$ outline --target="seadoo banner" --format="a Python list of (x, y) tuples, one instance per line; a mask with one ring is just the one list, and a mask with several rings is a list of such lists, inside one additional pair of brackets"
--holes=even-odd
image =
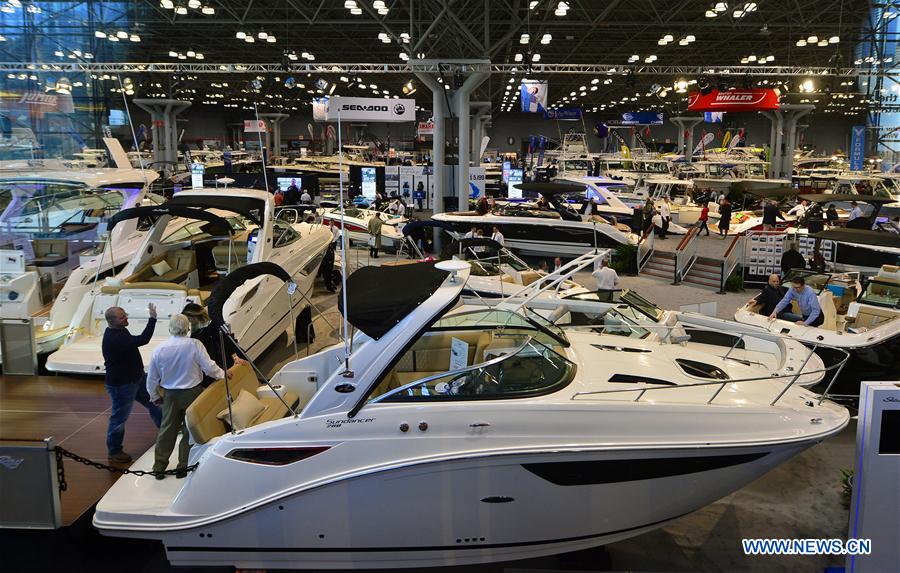
[(326, 111), (326, 120), (390, 122), (412, 122), (416, 120), (415, 99), (391, 99), (333, 96), (328, 101)]
[(655, 112), (624, 112), (620, 119), (613, 119), (606, 122), (607, 126), (633, 126), (660, 125), (664, 125), (664, 114)]
[(688, 111), (707, 112), (749, 112), (773, 110), (779, 109), (779, 94), (777, 90), (771, 89), (736, 89), (725, 91), (713, 90), (707, 94), (700, 92), (690, 92), (689, 97)]

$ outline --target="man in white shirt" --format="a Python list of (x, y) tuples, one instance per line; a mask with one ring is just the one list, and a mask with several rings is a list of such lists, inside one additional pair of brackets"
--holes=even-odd
[[(176, 478), (186, 477), (190, 445), (185, 419), (185, 412), (192, 402), (199, 396), (203, 389), (200, 385), (204, 373), (215, 379), (223, 378), (225, 373), (210, 357), (201, 341), (189, 337), (190, 331), (190, 320), (182, 314), (175, 314), (169, 320), (169, 332), (172, 336), (153, 350), (147, 374), (147, 392), (155, 404), (162, 404), (163, 416), (156, 444), (153, 471), (160, 472), (166, 470), (179, 431), (183, 432), (179, 448)], [(163, 398), (158, 394), (161, 387), (165, 390)], [(164, 475), (158, 474), (155, 479), (164, 479)]]
[(659, 208), (659, 212), (661, 219), (661, 224), (660, 239), (667, 239), (667, 233), (671, 219), (671, 213), (669, 201), (669, 197), (665, 196)]
[(795, 215), (798, 220), (802, 219), (806, 212), (808, 204), (806, 200), (802, 200), (799, 204), (790, 209), (787, 214), (790, 215)]
[(858, 218), (863, 216), (862, 210), (856, 201), (851, 201), (851, 210), (848, 216), (848, 221), (852, 221)]
[(311, 204), (312, 202), (312, 198), (308, 191), (304, 189), (301, 195), (300, 199), (300, 203), (303, 204)]
[(501, 245), (501, 246), (505, 246), (505, 239), (503, 234), (502, 234), (497, 226), (494, 226), (492, 236), (491, 234), (491, 239), (495, 241)]
[(404, 217), (405, 215), (406, 207), (403, 201), (398, 199), (397, 202), (396, 210), (396, 214), (400, 217)]
[(477, 229), (474, 225), (468, 232), (463, 235), (463, 239), (473, 238), (477, 236)]
[(600, 268), (594, 271), (591, 275), (597, 280), (597, 291), (612, 291), (618, 289), (619, 285), (619, 278), (616, 271), (608, 267), (608, 262), (605, 258), (600, 261)]

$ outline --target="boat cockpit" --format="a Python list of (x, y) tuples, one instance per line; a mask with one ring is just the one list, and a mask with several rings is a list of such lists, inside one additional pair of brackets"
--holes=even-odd
[(372, 394), (371, 402), (394, 402), (523, 398), (542, 395), (557, 391), (570, 383), (575, 375), (576, 365), (568, 359), (566, 352), (569, 342), (562, 330), (534, 314), (527, 316), (503, 309), (480, 309), (454, 313), (439, 320), (424, 332), (384, 376)]

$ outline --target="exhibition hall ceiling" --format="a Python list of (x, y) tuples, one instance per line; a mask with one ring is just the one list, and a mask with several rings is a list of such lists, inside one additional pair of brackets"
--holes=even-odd
[[(695, 81), (740, 87), (780, 85), (784, 91), (797, 92), (795, 100), (821, 97), (820, 110), (839, 102), (831, 111), (862, 111), (867, 103), (863, 79), (841, 77), (839, 70), (860, 66), (870, 71), (893, 66), (893, 17), (900, 7), (849, 0), (732, 1), (662, 0), (557, 1), (539, 0), (151, 0), (124, 2), (37, 2), (0, 0), (0, 62), (164, 62), (180, 64), (284, 63), (285, 73), (247, 74), (137, 74), (130, 79), (135, 96), (165, 95), (194, 100), (195, 105), (219, 105), (236, 97), (244, 105), (255, 99), (269, 109), (303, 107), (328, 82), (323, 91), (346, 95), (402, 97), (413, 88), (420, 105), (430, 107), (431, 93), (410, 74), (351, 74), (322, 65), (334, 63), (403, 63), (411, 59), (478, 59), (517, 67), (493, 74), (479, 89), (477, 99), (490, 99), (496, 110), (515, 110), (518, 79), (525, 76), (550, 81), (551, 103), (603, 110), (621, 106), (678, 111)], [(603, 74), (545, 74), (542, 65), (563, 63), (614, 66), (615, 72)], [(794, 70), (794, 76), (746, 74), (753, 66), (781, 66)], [(806, 79), (795, 73), (801, 67), (834, 69), (835, 73)], [(313, 74), (288, 71), (298, 64), (317, 66)], [(697, 67), (694, 74), (674, 73), (668, 66)], [(695, 73), (700, 67), (716, 67), (716, 74)], [(448, 74), (443, 80), (451, 85), (460, 79)]]

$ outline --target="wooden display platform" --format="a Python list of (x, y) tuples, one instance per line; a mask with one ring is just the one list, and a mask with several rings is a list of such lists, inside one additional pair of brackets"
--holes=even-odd
[[(56, 444), (84, 457), (103, 463), (108, 463), (105, 442), (110, 403), (102, 378), (94, 377), (48, 376), (0, 376), (0, 439), (42, 439), (53, 436)], [(64, 466), (68, 490), (61, 493), (61, 515), (63, 525), (70, 525), (97, 502), (121, 474), (103, 471), (65, 459)], [(157, 431), (145, 408), (136, 402), (126, 426), (125, 451), (132, 455), (135, 459), (154, 444)]]

